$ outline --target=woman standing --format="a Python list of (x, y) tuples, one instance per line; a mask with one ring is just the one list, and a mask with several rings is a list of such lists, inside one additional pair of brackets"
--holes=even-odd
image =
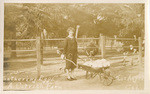
[[(67, 31), (69, 34), (66, 38), (65, 40), (64, 47), (64, 56), (65, 56), (67, 60), (66, 61), (66, 69), (65, 67), (67, 74), (67, 80), (72, 81), (72, 80), (76, 80), (75, 76), (74, 75), (74, 69), (76, 68), (77, 60), (77, 43), (76, 39), (74, 35), (75, 31), (75, 29), (71, 27), (69, 27)], [(74, 63), (75, 64), (72, 63), (73, 61)]]

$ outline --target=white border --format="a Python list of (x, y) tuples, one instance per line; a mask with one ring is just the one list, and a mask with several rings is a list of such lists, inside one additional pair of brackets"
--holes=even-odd
[[(0, 92), (1, 90), (0, 94), (4, 93), (5, 94), (20, 94), (25, 93), (25, 94), (29, 93), (34, 94), (32, 93), (39, 94), (44, 93), (57, 94), (61, 93), (66, 94), (70, 94), (74, 93), (75, 94), (79, 94), (83, 93), (90, 94), (92, 93), (97, 94), (101, 93), (102, 94), (130, 94), (128, 93), (133, 94), (150, 94), (149, 90), (150, 88), (150, 84), (149, 86), (150, 80), (150, 59), (149, 58), (150, 54), (149, 55), (150, 48), (149, 50), (150, 46), (149, 40), (150, 42), (150, 36), (149, 27), (148, 25), (150, 24), (149, 21), (150, 21), (149, 16), (148, 17), (150, 11), (149, 10), (149, 0), (4, 0), (6, 1), (1, 0), (0, 3)], [(145, 43), (146, 48), (145, 55), (145, 89), (143, 90), (59, 90), (41, 91), (3, 91), (3, 79), (2, 81), (3, 75), (3, 46), (4, 22), (4, 3), (145, 3), (145, 36), (146, 41), (145, 39), (146, 45)]]
[(0, 94), (1, 94), (1, 93), (3, 89), (3, 36), (4, 32), (3, 34), (4, 28), (4, 6), (3, 1), (4, 0), (0, 1)]
[(4, 0), (4, 3), (144, 3), (148, 0)]

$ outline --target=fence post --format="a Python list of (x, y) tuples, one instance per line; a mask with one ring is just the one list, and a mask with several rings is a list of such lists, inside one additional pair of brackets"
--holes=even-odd
[(99, 34), (99, 44), (98, 42), (99, 46), (99, 52), (101, 55), (102, 50), (101, 52), (101, 36), (103, 35)]
[(113, 44), (113, 40), (109, 40), (111, 41), (111, 49), (112, 51)]
[(42, 41), (41, 39), (40, 43), (40, 47), (41, 47), (40, 51), (41, 55), (41, 64), (43, 64), (43, 45), (45, 44), (43, 39)]
[(83, 35), (83, 39), (84, 37), (83, 41), (84, 49), (86, 48), (85, 42), (86, 36), (87, 35)]
[(142, 63), (142, 38), (140, 37), (138, 38), (139, 44), (139, 57), (138, 60), (139, 58), (139, 63)]
[(41, 42), (40, 37), (37, 37), (36, 40), (36, 47), (37, 61), (37, 78), (39, 78), (41, 73)]
[(101, 40), (100, 38), (101, 42), (101, 52), (102, 58), (105, 58), (105, 36), (101, 36)]

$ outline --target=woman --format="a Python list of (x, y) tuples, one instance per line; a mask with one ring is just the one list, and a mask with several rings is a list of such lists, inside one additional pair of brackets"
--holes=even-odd
[[(74, 35), (75, 31), (75, 29), (71, 27), (69, 27), (67, 31), (69, 34), (66, 38), (65, 40), (64, 47), (64, 56), (65, 56), (67, 60), (66, 61), (66, 69), (65, 67), (67, 74), (67, 78), (69, 81), (76, 80), (76, 78), (74, 76), (74, 69), (76, 68), (77, 60), (77, 43), (76, 39)], [(75, 63), (72, 63), (73, 62)]]

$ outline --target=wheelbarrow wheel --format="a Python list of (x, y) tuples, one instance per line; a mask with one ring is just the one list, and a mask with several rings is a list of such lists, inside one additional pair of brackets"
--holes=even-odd
[(112, 77), (109, 75), (103, 74), (101, 77), (101, 78), (103, 85), (108, 86), (112, 84), (113, 82), (113, 77)]

